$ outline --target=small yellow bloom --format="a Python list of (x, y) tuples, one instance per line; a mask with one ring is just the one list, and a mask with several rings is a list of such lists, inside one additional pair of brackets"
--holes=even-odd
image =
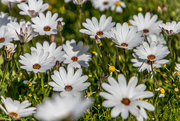
[(178, 92), (180, 90), (177, 88), (175, 88), (174, 91)]
[(102, 42), (101, 44), (100, 42), (99, 46), (103, 46)]
[(89, 76), (88, 74), (88, 77), (92, 77), (91, 73)]
[(30, 97), (32, 97), (32, 94), (27, 95)]
[(28, 85), (30, 88), (32, 86), (32, 82), (29, 82)]
[(162, 67), (165, 68), (167, 67), (166, 64), (163, 64)]
[(177, 71), (177, 75), (180, 76), (180, 71)]
[(139, 7), (138, 10), (140, 12), (144, 11), (143, 10), (143, 8)]
[(44, 85), (44, 87), (47, 87), (49, 85)]
[(52, 5), (49, 5), (48, 9), (49, 11), (52, 10)]
[(160, 90), (161, 94), (165, 94), (165, 91), (162, 87)]
[(117, 69), (113, 66), (109, 66), (109, 70), (112, 72), (113, 72)]
[(97, 52), (96, 51), (92, 51), (92, 54), (97, 54)]
[(86, 96), (89, 97), (92, 95), (89, 91)]
[(146, 102), (148, 102), (148, 99), (145, 99), (147, 100), (143, 100)]

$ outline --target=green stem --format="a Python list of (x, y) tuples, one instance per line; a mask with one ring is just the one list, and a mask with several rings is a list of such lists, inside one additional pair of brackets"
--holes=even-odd
[(7, 60), (5, 65), (4, 68), (3, 77), (1, 83), (1, 85), (4, 83), (6, 71), (9, 63), (9, 61)]
[(119, 56), (118, 47), (116, 47), (116, 51), (117, 55), (116, 53), (117, 57), (117, 62), (119, 63), (117, 63), (119, 68), (124, 75), (125, 75), (125, 74), (120, 64)]
[(155, 93), (155, 87), (156, 89), (155, 84), (156, 81), (155, 80), (155, 75), (153, 66), (153, 62), (151, 60), (151, 67), (153, 74), (153, 88)]

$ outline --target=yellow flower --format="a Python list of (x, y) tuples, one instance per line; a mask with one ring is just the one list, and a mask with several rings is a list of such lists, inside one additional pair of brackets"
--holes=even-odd
[(89, 76), (88, 74), (88, 77), (92, 77), (91, 73)]
[(109, 66), (109, 70), (112, 72), (113, 72), (117, 69), (113, 66)]
[(118, 0), (115, 4), (116, 6), (120, 6), (121, 4), (120, 0), (119, 2)]
[(48, 85), (44, 85), (44, 87), (48, 87)]
[(143, 8), (139, 7), (138, 10), (140, 12), (144, 11), (143, 10)]
[(165, 68), (166, 68), (166, 64), (163, 64), (162, 67)]
[(160, 90), (161, 94), (164, 94), (165, 92), (165, 91), (162, 87)]
[(86, 96), (89, 97), (93, 94), (89, 92), (88, 92)]
[(97, 52), (96, 51), (92, 51), (92, 54), (97, 54)]
[(177, 75), (180, 76), (180, 71), (177, 71)]
[(27, 95), (30, 97), (32, 97), (32, 94)]
[(174, 91), (178, 92), (180, 90), (177, 88), (175, 88)]

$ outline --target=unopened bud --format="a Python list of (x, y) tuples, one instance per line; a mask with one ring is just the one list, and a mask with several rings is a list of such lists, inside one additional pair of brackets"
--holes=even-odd
[(167, 7), (163, 4), (162, 8), (164, 9), (162, 10), (166, 12), (167, 11)]
[(63, 26), (61, 21), (58, 21), (58, 30), (61, 31), (63, 30)]
[(157, 12), (162, 13), (162, 10), (160, 6), (157, 7)]
[(50, 42), (56, 42), (57, 36), (55, 35), (51, 35), (50, 38)]
[(15, 51), (15, 48), (18, 46), (13, 44), (13, 43), (6, 43), (5, 48), (5, 55), (7, 59), (11, 59)]

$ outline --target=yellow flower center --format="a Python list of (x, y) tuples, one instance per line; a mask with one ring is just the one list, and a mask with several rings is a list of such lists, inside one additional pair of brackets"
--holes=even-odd
[(10, 112), (9, 115), (15, 118), (17, 118), (18, 114), (14, 112)]
[(28, 85), (30, 88), (32, 86), (32, 82), (29, 82)]
[(87, 97), (90, 97), (91, 95), (90, 91), (88, 94), (87, 92)]
[(32, 94), (27, 95), (30, 97), (32, 97)]
[(109, 66), (109, 70), (112, 72), (113, 72), (117, 69), (113, 66)]
[(174, 91), (178, 92), (180, 90), (177, 88), (175, 88)]
[(51, 30), (52, 29), (48, 26), (45, 26), (44, 28), (44, 32), (45, 30), (46, 32)]
[(128, 98), (124, 98), (121, 102), (126, 106), (128, 106), (130, 104), (130, 100)]
[(33, 67), (35, 69), (40, 69), (42, 67), (38, 64), (34, 64)]
[(93, 51), (92, 54), (96, 54), (96, 51)]
[(5, 38), (0, 38), (0, 43), (3, 43), (5, 40)]
[(161, 94), (164, 94), (165, 92), (165, 91), (162, 87), (160, 90)]
[(120, 0), (119, 2), (118, 0), (115, 4), (116, 6), (120, 6), (121, 4)]
[(177, 75), (180, 76), (180, 71), (177, 71)]

